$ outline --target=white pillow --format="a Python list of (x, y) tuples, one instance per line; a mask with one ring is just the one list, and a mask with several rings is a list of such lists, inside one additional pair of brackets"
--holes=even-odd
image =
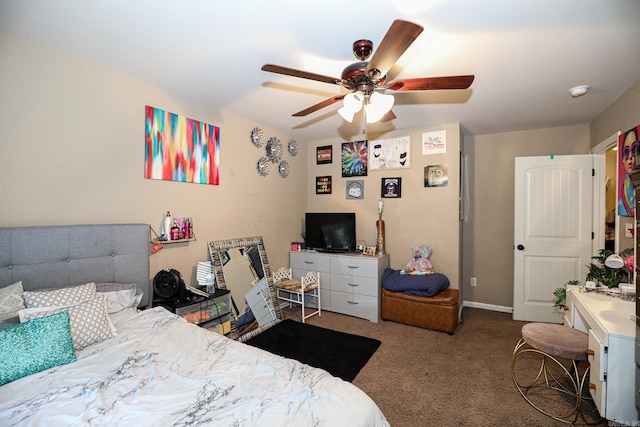
[(23, 297), (25, 308), (53, 307), (66, 307), (84, 302), (93, 299), (97, 296), (95, 283), (94, 282), (71, 287), (66, 287), (53, 290), (39, 291), (27, 291), (23, 292)]
[(78, 351), (92, 344), (104, 341), (117, 335), (116, 329), (112, 323), (107, 312), (105, 298), (103, 295), (99, 295), (95, 298), (69, 307), (51, 307), (27, 308), (19, 311), (20, 322), (24, 322), (36, 318), (44, 317), (61, 312), (65, 310), (69, 310), (70, 328), (75, 350)]
[(20, 281), (0, 289), (0, 321), (17, 316), (18, 311), (25, 308), (23, 301), (23, 286), (21, 281)]
[(138, 290), (136, 284), (96, 283), (96, 290), (98, 293), (106, 296), (107, 310), (109, 314), (115, 313), (130, 307), (137, 308), (143, 296), (143, 292)]

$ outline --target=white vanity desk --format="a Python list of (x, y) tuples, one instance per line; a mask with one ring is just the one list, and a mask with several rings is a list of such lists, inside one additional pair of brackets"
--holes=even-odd
[(590, 367), (589, 390), (602, 417), (610, 420), (638, 426), (639, 415), (635, 405), (635, 376), (634, 355), (636, 326), (635, 321), (635, 303), (593, 291), (580, 293), (577, 286), (568, 286), (564, 321), (565, 325), (589, 333), (589, 359)]

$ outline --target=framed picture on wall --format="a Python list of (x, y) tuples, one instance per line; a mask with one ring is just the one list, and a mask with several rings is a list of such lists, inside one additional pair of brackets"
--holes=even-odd
[(362, 141), (348, 142), (342, 144), (341, 159), (342, 173), (342, 177), (346, 177), (367, 176), (368, 166), (368, 142), (365, 140)]
[(401, 186), (402, 180), (399, 176), (394, 178), (382, 178), (381, 185), (381, 197), (386, 198), (401, 198)]
[(326, 146), (316, 147), (316, 160), (318, 165), (323, 164), (328, 164), (332, 163), (332, 147), (333, 146), (330, 145)]
[(405, 136), (381, 140), (375, 140), (369, 141), (371, 152), (369, 164), (369, 170), (399, 169), (407, 169), (411, 167), (411, 139), (409, 135)]
[(425, 166), (424, 171), (424, 187), (448, 187), (448, 165), (443, 164), (441, 165), (437, 165)]
[(346, 200), (360, 200), (364, 199), (364, 180), (347, 180), (346, 185)]
[(330, 176), (319, 176), (321, 177), (316, 177), (316, 194), (331, 194), (332, 190), (332, 177)]

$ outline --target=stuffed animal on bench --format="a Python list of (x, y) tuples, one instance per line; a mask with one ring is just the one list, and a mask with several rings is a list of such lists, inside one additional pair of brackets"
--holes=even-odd
[(412, 248), (413, 257), (407, 264), (402, 273), (405, 274), (421, 275), (433, 273), (434, 269), (429, 259), (432, 253), (432, 249), (430, 246), (422, 245), (413, 245)]

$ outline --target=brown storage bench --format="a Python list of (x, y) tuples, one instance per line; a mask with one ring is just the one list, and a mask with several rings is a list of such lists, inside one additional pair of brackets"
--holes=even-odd
[(448, 332), (451, 336), (455, 331), (458, 322), (459, 310), (459, 291), (455, 289), (446, 289), (431, 297), (418, 296), (382, 289), (382, 319), (439, 331)]

